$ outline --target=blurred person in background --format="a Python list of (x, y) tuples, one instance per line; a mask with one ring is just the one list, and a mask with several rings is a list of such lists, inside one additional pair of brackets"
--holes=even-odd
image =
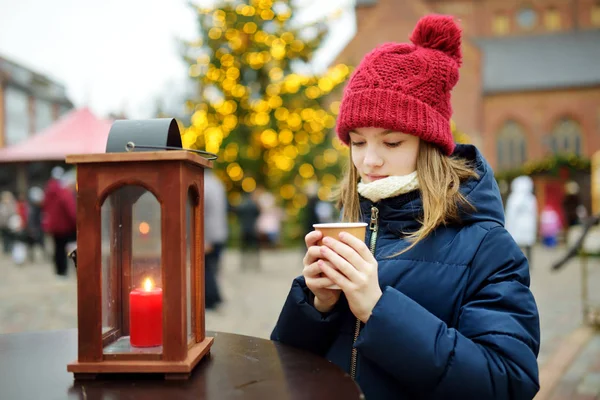
[(546, 204), (543, 208), (540, 217), (540, 232), (543, 244), (547, 247), (555, 247), (558, 243), (558, 237), (562, 228), (562, 224), (560, 216), (557, 210), (550, 204)]
[(524, 249), (531, 269), (532, 246), (536, 243), (537, 235), (537, 214), (538, 214), (536, 197), (533, 193), (533, 180), (528, 176), (519, 176), (512, 181), (511, 186), (511, 192), (507, 200), (505, 215), (506, 220), (505, 227), (519, 246)]
[(260, 212), (257, 223), (257, 228), (259, 237), (266, 247), (271, 248), (275, 248), (279, 246), (280, 242), (281, 226), (281, 222), (284, 216), (282, 209), (277, 205), (275, 195), (264, 189), (259, 192), (257, 200)]
[(254, 198), (256, 191), (251, 194), (244, 192), (242, 195), (242, 202), (237, 206), (232, 209), (237, 217), (240, 230), (240, 265), (243, 270), (260, 268), (259, 243), (257, 228), (257, 222), (260, 212), (258, 205)]
[(76, 195), (75, 191), (76, 181), (74, 173), (65, 174), (64, 171), (56, 171), (57, 173), (53, 170), (51, 181), (47, 184), (42, 207), (43, 212), (42, 225), (44, 231), (52, 237), (54, 245), (54, 252), (53, 256), (56, 275), (63, 277), (67, 275), (68, 271), (67, 256), (67, 245), (76, 240)]
[(580, 188), (578, 183), (574, 181), (570, 181), (565, 184), (565, 196), (563, 200), (563, 209), (566, 220), (567, 226), (569, 228), (576, 225), (579, 225), (583, 219), (585, 219), (587, 215), (587, 211), (582, 203), (580, 193)]
[(218, 283), (218, 274), (222, 252), (228, 238), (227, 201), (225, 187), (212, 170), (206, 169), (204, 175), (204, 221), (205, 225), (204, 229), (205, 243), (205, 306), (209, 309), (216, 309), (222, 300)]
[(28, 193), (28, 213), (25, 231), (26, 241), (28, 248), (29, 258), (31, 262), (35, 262), (35, 249), (37, 245), (41, 248), (43, 256), (46, 257), (46, 251), (44, 237), (44, 233), (42, 227), (42, 209), (44, 197), (44, 193), (42, 189), (38, 187), (31, 187)]
[(3, 255), (10, 255), (12, 250), (13, 235), (9, 226), (9, 220), (12, 216), (17, 214), (17, 204), (14, 195), (9, 191), (3, 191), (0, 195), (0, 232), (2, 240)]

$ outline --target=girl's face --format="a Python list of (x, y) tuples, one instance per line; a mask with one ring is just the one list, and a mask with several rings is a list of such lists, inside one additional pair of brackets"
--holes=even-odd
[(350, 132), (350, 138), (352, 150), (352, 162), (357, 169), (362, 182), (369, 183), (390, 176), (400, 176), (407, 175), (415, 171), (420, 140), (417, 136), (380, 128), (364, 127)]

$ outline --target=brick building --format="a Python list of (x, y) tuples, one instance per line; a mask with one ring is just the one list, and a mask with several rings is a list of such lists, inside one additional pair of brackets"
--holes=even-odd
[[(460, 19), (464, 32), (462, 77), (453, 92), (454, 119), (459, 129), (469, 134), (472, 140), (483, 152), (496, 171), (505, 171), (522, 166), (525, 161), (541, 159), (553, 153), (573, 153), (587, 158), (600, 149), (600, 26), (600, 0), (594, 0), (361, 0), (357, 0), (357, 34), (337, 59), (355, 65), (365, 53), (377, 45), (387, 41), (406, 41), (419, 17), (430, 12), (454, 15)], [(536, 177), (536, 192), (541, 206), (550, 201), (559, 207), (563, 197), (565, 179), (578, 179), (584, 195), (589, 193), (589, 176), (573, 177), (562, 175), (558, 177), (544, 176)], [(589, 194), (582, 200), (589, 206)]]
[(61, 115), (74, 107), (67, 97), (65, 87), (45, 76), (7, 59), (0, 57), (0, 147), (12, 145), (49, 126)]
[[(0, 148), (16, 144), (26, 139), (30, 136), (48, 127), (62, 115), (74, 107), (67, 97), (65, 87), (45, 76), (0, 56)], [(19, 167), (15, 164), (3, 164), (0, 168), (0, 188), (23, 192), (24, 188), (15, 186), (17, 181), (27, 182), (26, 176), (34, 177), (48, 175), (48, 166), (41, 163), (28, 163), (27, 168)]]

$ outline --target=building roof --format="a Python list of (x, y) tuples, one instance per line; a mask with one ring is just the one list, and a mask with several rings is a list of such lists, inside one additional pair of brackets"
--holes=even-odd
[(482, 51), (483, 67), (483, 92), (490, 93), (513, 91), (555, 89), (561, 88), (594, 86), (600, 84), (600, 29), (589, 31), (578, 31), (553, 34), (498, 38), (483, 38), (475, 40), (475, 44), (479, 46)]
[(0, 149), (0, 163), (9, 162), (55, 161), (64, 161), (66, 155), (75, 154), (104, 153), (109, 132), (112, 125), (112, 121), (97, 118), (88, 108), (74, 110), (65, 115), (49, 127), (23, 141), (11, 146)]

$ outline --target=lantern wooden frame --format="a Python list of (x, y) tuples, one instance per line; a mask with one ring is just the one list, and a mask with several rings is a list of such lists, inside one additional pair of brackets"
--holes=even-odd
[[(77, 164), (77, 254), (78, 280), (77, 284), (78, 306), (78, 360), (67, 365), (67, 371), (75, 373), (75, 379), (94, 378), (100, 373), (164, 373), (166, 379), (186, 379), (197, 364), (209, 351), (214, 339), (205, 335), (204, 276), (204, 168), (212, 168), (212, 162), (196, 154), (183, 151), (167, 151), (71, 155), (66, 158), (67, 163)], [(161, 354), (104, 354), (104, 347), (128, 332), (128, 315), (120, 315), (121, 323), (114, 329), (102, 334), (102, 314), (101, 207), (110, 194), (127, 185), (140, 186), (153, 194), (160, 205), (161, 213), (161, 268), (163, 299), (163, 341)], [(125, 292), (131, 288), (130, 271), (131, 243), (125, 240), (115, 254), (111, 254), (118, 266), (118, 273), (110, 279), (119, 279), (117, 298), (120, 302), (128, 302)], [(187, 252), (185, 236), (186, 230), (186, 214), (190, 190), (195, 194), (192, 212), (191, 278), (186, 272)], [(131, 237), (131, 204), (120, 204), (123, 237)], [(187, 333), (187, 279), (191, 279), (192, 323), (193, 336)], [(128, 311), (128, 305), (118, 304), (118, 309)]]

